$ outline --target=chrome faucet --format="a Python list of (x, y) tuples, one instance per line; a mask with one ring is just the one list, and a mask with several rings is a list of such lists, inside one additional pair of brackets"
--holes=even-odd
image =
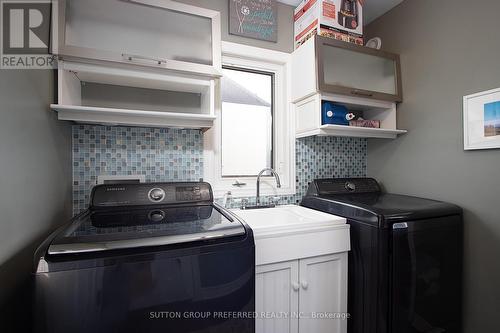
[(257, 177), (256, 188), (256, 205), (259, 206), (260, 204), (260, 178), (264, 172), (270, 171), (271, 175), (275, 177), (277, 188), (281, 188), (281, 184), (279, 176), (272, 168), (266, 168), (262, 170), (261, 170), (258, 175)]

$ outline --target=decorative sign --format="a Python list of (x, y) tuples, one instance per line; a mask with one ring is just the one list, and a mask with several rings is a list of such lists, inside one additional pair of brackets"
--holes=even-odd
[(483, 149), (500, 148), (500, 89), (496, 89), (467, 96), (464, 97), (464, 150)]
[(277, 9), (276, 0), (229, 0), (229, 33), (236, 35), (263, 40), (277, 42)]

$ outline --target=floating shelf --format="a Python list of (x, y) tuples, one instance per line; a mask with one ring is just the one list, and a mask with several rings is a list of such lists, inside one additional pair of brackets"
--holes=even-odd
[(171, 112), (150, 111), (96, 107), (67, 105), (51, 104), (50, 107), (58, 113), (58, 120), (67, 120), (82, 123), (86, 123), (110, 125), (139, 126), (150, 127), (172, 127), (181, 128), (204, 129), (212, 126), (216, 116), (204, 114), (195, 114)]
[[(209, 77), (190, 76), (179, 74), (166, 74), (147, 69), (136, 69), (117, 64), (87, 63), (60, 61), (58, 72), (58, 103), (50, 105), (52, 109), (58, 112), (58, 119), (86, 123), (98, 124), (152, 127), (165, 127), (203, 129), (210, 128), (216, 118), (215, 113), (215, 81)], [(166, 96), (172, 92), (185, 93), (189, 94), (188, 98), (193, 98), (195, 106), (180, 106), (173, 100), (163, 97), (161, 104), (147, 104), (146, 89), (155, 96)], [(116, 103), (109, 89), (123, 89), (124, 87), (141, 88), (141, 90), (122, 90), (123, 94), (128, 94), (125, 103)], [(98, 98), (89, 101), (84, 93), (88, 83), (102, 84), (99, 91)]]
[[(371, 138), (394, 139), (399, 135), (407, 133), (407, 130), (397, 129), (396, 114), (396, 103), (349, 96), (318, 93), (307, 97), (295, 103), (296, 123), (296, 138), (312, 136), (339, 136), (350, 137)], [(349, 110), (354, 111), (361, 112), (364, 119), (380, 121), (381, 128), (373, 128), (326, 124), (322, 124), (321, 113), (322, 101), (331, 101), (346, 106)]]
[(376, 138), (395, 139), (398, 135), (407, 133), (406, 130), (389, 129), (377, 128), (371, 128), (350, 126), (336, 125), (323, 125), (317, 129), (304, 132), (297, 134), (296, 137), (299, 138), (311, 136), (345, 136), (349, 137), (372, 138)]

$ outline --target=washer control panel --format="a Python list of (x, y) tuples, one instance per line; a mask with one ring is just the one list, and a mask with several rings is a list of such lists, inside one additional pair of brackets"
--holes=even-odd
[(197, 185), (192, 185), (194, 186), (180, 186), (176, 188), (176, 200), (179, 201), (197, 201), (202, 200), (204, 195), (203, 194), (202, 187), (201, 187)]
[(184, 203), (213, 202), (213, 196), (210, 184), (203, 182), (181, 182), (177, 183), (151, 183), (129, 184), (106, 184), (96, 186), (93, 190), (91, 200), (91, 207), (97, 208), (100, 207), (142, 206), (159, 204), (164, 205)]

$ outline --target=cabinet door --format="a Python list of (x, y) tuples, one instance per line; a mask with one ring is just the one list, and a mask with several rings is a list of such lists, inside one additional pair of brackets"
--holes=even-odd
[(220, 52), (220, 13), (210, 10), (184, 4), (169, 0), (58, 0), (58, 44), (53, 53), (65, 56), (128, 63), (143, 66), (149, 66), (210, 75), (218, 75), (221, 67)]
[[(298, 261), (289, 261), (280, 263), (257, 266), (256, 271), (255, 300), (255, 310), (258, 315), (256, 321), (256, 333), (298, 333), (298, 296), (299, 292), (298, 275)], [(262, 318), (262, 314), (267, 314), (276, 318)]]
[(402, 88), (400, 74), (400, 64), (399, 55), (339, 41), (324, 37), (316, 36), (316, 48), (318, 71), (318, 83), (320, 91), (324, 92), (337, 93), (390, 101), (397, 102), (402, 102)]
[[(304, 333), (308, 332), (321, 333), (345, 333), (347, 330), (347, 319), (331, 318), (337, 314), (343, 314), (347, 312), (347, 253), (342, 253), (303, 259), (299, 261), (300, 269), (300, 281), (301, 287), (300, 294), (299, 311), (301, 315), (299, 322), (299, 332)], [(330, 317), (329, 319), (325, 318), (318, 318), (319, 313)]]

